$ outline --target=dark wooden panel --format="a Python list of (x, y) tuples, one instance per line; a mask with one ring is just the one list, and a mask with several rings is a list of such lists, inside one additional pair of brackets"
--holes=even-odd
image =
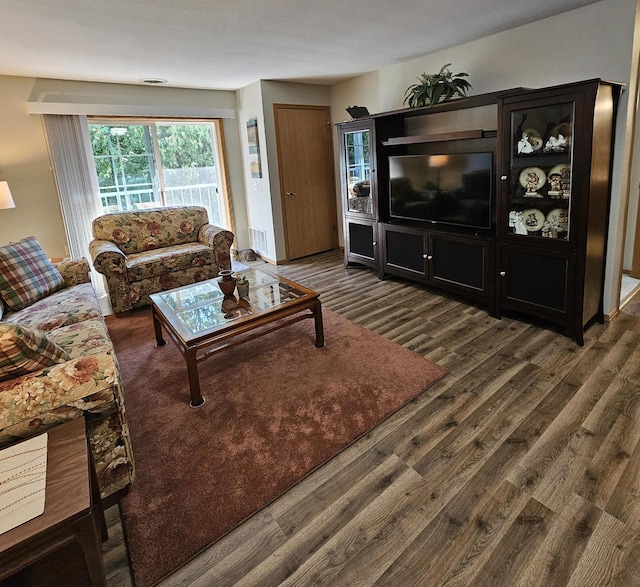
[(373, 259), (375, 258), (374, 243), (374, 229), (373, 225), (360, 224), (349, 222), (348, 225), (349, 249), (350, 253), (359, 255)]

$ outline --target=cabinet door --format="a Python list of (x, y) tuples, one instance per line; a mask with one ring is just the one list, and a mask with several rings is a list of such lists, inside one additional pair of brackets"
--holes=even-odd
[(381, 224), (382, 230), (383, 254), (383, 266), (384, 272), (408, 277), (412, 279), (427, 278), (427, 239), (424, 232), (418, 231), (403, 227), (394, 227), (389, 225)]
[(573, 297), (574, 285), (572, 277), (575, 273), (575, 254), (504, 245), (502, 249), (500, 273), (500, 295), (502, 308), (524, 311), (531, 314), (565, 323), (573, 313)]
[(362, 264), (377, 268), (378, 264), (377, 259), (377, 227), (375, 222), (357, 221), (347, 219), (345, 223), (346, 234), (345, 237), (345, 247), (347, 263), (353, 262)]
[(579, 204), (579, 194), (575, 193), (578, 182), (574, 181), (576, 166), (574, 146), (582, 140), (577, 135), (580, 130), (575, 123), (581, 119), (582, 105), (582, 95), (569, 94), (556, 97), (506, 106), (503, 111), (504, 142), (502, 146), (501, 207), (500, 230), (503, 240), (528, 246), (537, 246), (545, 248), (569, 249), (569, 241), (575, 244), (574, 225), (577, 215), (573, 209)]
[(375, 215), (375, 183), (372, 179), (374, 155), (373, 127), (370, 122), (350, 124), (341, 129), (341, 159), (344, 214), (349, 216), (369, 218), (373, 219)]
[(430, 233), (429, 237), (428, 268), (429, 281), (441, 288), (462, 293), (468, 296), (480, 299), (484, 299), (493, 294), (492, 279), (493, 272), (492, 265), (492, 258), (493, 244), (489, 241), (471, 239), (459, 236)]

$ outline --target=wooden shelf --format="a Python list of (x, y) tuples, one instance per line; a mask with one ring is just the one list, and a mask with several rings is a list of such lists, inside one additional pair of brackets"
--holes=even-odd
[(437, 142), (493, 137), (497, 137), (497, 131), (486, 131), (482, 129), (473, 129), (473, 130), (444, 133), (396, 137), (392, 137), (381, 143), (385, 146), (393, 146), (415, 144)]
[(488, 105), (497, 104), (498, 98), (520, 93), (527, 88), (518, 87), (497, 92), (493, 92), (452, 99), (448, 101), (439, 103), (433, 106), (424, 106), (413, 108), (406, 108), (378, 113), (370, 115), (370, 118), (388, 118), (397, 116), (403, 119), (418, 116), (427, 115), (439, 112), (445, 112), (454, 110), (474, 108)]

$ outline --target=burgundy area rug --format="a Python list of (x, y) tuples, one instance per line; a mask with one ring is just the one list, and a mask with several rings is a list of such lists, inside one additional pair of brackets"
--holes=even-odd
[(313, 346), (313, 320), (306, 320), (216, 355), (199, 365), (201, 389), (207, 403), (195, 411), (188, 406), (189, 394), (185, 362), (170, 339), (164, 347), (156, 348), (149, 309), (118, 317), (109, 316), (107, 322), (122, 372), (126, 407), (136, 466), (136, 478), (121, 507), (136, 587), (147, 587), (165, 577), (375, 426), (444, 375), (447, 370), (329, 310), (324, 311), (326, 347), (318, 349)]

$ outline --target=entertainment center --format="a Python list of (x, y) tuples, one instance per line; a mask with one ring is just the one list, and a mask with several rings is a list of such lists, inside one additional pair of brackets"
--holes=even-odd
[(375, 269), (382, 280), (387, 275), (397, 275), (468, 297), (483, 305), (490, 315), (500, 317), (505, 310), (530, 315), (555, 323), (582, 346), (584, 326), (594, 318), (603, 321), (603, 290), (615, 118), (622, 85), (596, 79), (541, 89), (514, 89), (453, 100), (430, 107), (410, 108), (381, 113), (338, 124), (340, 144), (346, 266), (356, 262)]

